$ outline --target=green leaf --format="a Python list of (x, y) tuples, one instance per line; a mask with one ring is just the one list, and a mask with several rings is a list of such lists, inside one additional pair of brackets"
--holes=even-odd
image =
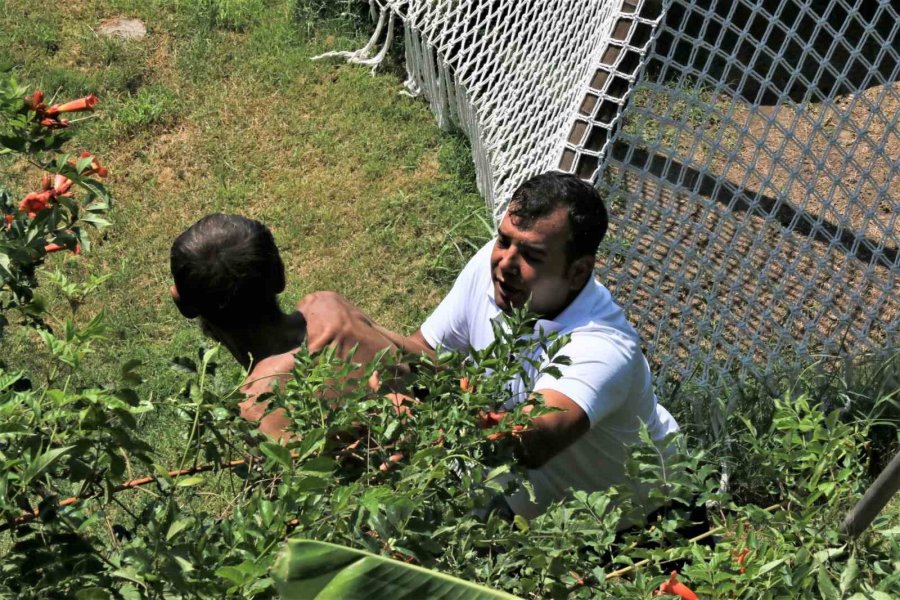
[(71, 445), (66, 447), (51, 449), (45, 452), (29, 463), (22, 476), (21, 483), (23, 486), (28, 484), (32, 480), (50, 467), (51, 464), (64, 454), (75, 447)]
[(292, 461), (290, 451), (280, 444), (265, 442), (260, 445), (260, 449), (264, 455), (288, 469), (290, 469), (292, 465)]
[(345, 598), (365, 598), (369, 600), (417, 600), (423, 598), (434, 600), (464, 598), (468, 600), (490, 600), (514, 598), (514, 596), (487, 588), (435, 571), (329, 543), (299, 539), (287, 541), (273, 569), (273, 574), (280, 597), (295, 600)]
[(494, 468), (489, 472), (485, 479), (486, 482), (491, 481), (500, 476), (506, 473), (510, 472), (510, 468), (511, 468), (509, 464), (505, 464)]
[(813, 557), (816, 563), (819, 564), (827, 562), (843, 554), (846, 548), (846, 544), (836, 548), (828, 548), (814, 553)]
[(183, 519), (174, 522), (171, 524), (166, 535), (166, 540), (169, 541), (171, 540), (184, 530), (192, 525), (193, 521), (190, 519)]
[(200, 476), (189, 476), (191, 477), (178, 478), (176, 482), (176, 487), (187, 487), (196, 485), (202, 483), (204, 479)]
[(107, 227), (111, 225), (110, 221), (98, 215), (88, 212), (84, 212), (81, 216), (79, 220), (85, 223), (89, 223), (99, 228), (103, 228)]
[(90, 156), (78, 159), (76, 166), (76, 170), (80, 176), (86, 169), (90, 167), (93, 159), (93, 158)]
[(818, 587), (823, 599), (832, 600), (840, 600), (841, 595), (832, 582), (830, 577), (824, 565), (820, 565), (818, 570), (817, 579)]
[(851, 587), (857, 578), (858, 572), (858, 564), (856, 560), (855, 555), (851, 555), (846, 566), (842, 572), (840, 578), (840, 590), (842, 594), (846, 593)]
[(762, 575), (774, 569), (784, 563), (786, 559), (785, 558), (781, 558), (769, 562), (763, 565), (758, 571), (757, 575)]
[(513, 521), (514, 524), (519, 531), (526, 533), (529, 531), (530, 527), (528, 520), (524, 517), (520, 515), (515, 515)]
[(108, 591), (98, 587), (92, 587), (88, 588), (83, 588), (75, 593), (75, 598), (78, 600), (105, 600), (113, 598), (112, 594)]
[(193, 571), (194, 567), (192, 563), (185, 559), (177, 555), (173, 557), (179, 565), (183, 572), (187, 573)]
[(231, 582), (238, 586), (244, 585), (247, 576), (238, 568), (234, 566), (224, 566), (215, 571), (216, 575)]

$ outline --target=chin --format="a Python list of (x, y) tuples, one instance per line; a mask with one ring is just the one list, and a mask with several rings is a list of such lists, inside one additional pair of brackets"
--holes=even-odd
[(494, 298), (495, 303), (501, 310), (505, 312), (509, 310), (508, 304), (503, 300), (501, 298), (499, 294), (495, 293)]

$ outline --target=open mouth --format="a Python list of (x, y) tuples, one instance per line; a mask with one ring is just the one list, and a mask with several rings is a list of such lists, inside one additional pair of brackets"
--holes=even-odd
[(504, 300), (508, 302), (520, 299), (520, 297), (524, 296), (524, 291), (522, 288), (510, 285), (502, 280), (495, 278), (495, 283), (500, 294)]

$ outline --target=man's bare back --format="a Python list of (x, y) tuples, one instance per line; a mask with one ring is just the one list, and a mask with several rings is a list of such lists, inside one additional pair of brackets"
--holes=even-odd
[[(297, 305), (297, 309), (306, 320), (306, 346), (310, 353), (316, 353), (327, 347), (334, 347), (339, 358), (350, 358), (357, 365), (367, 364), (385, 349), (397, 348), (364, 313), (335, 292), (316, 292), (303, 298)], [(262, 360), (253, 367), (241, 388), (247, 399), (240, 403), (242, 417), (253, 422), (259, 421), (261, 431), (274, 438), (280, 438), (289, 427), (291, 421), (281, 409), (266, 415), (267, 401), (258, 402), (259, 397), (273, 390), (276, 382), (282, 385), (292, 377), (296, 354), (303, 346), (298, 346), (290, 351), (270, 356)], [(378, 386), (373, 380), (369, 386)]]

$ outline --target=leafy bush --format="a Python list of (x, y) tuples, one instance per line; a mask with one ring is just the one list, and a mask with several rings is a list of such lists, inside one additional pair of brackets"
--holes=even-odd
[[(521, 369), (514, 359), (528, 324), (519, 317), (497, 343), (472, 357), (444, 353), (431, 365), (422, 365), (408, 383), (421, 400), (399, 416), (391, 399), (347, 378), (368, 379), (376, 363), (356, 374), (332, 352), (297, 355), (295, 378), (269, 399), (291, 412), (297, 437), (284, 446), (265, 440), (237, 415), (234, 387), (215, 367), (215, 350), (204, 352), (199, 363), (182, 357), (176, 363), (187, 374), (181, 394), (157, 403), (182, 413), (185, 440), (179, 464), (163, 466), (140, 430), (140, 415), (149, 408), (128, 391), (137, 380), (132, 364), (123, 373), (126, 385), (97, 390), (73, 390), (51, 385), (16, 391), (21, 375), (4, 375), (0, 405), (5, 407), (3, 460), (11, 467), (4, 479), (4, 521), (14, 522), (26, 506), (41, 507), (40, 515), (9, 530), (11, 549), (0, 575), (0, 588), (20, 597), (67, 593), (206, 597), (275, 595), (272, 568), (286, 536), (330, 542), (375, 553), (526, 597), (646, 597), (678, 567), (681, 579), (703, 597), (837, 597), (884, 598), (900, 590), (896, 533), (887, 517), (878, 518), (870, 531), (855, 542), (841, 538), (836, 526), (868, 482), (864, 450), (871, 422), (841, 419), (839, 411), (824, 412), (805, 395), (777, 400), (769, 424), (759, 428), (744, 415), (734, 415), (732, 446), (756, 472), (734, 475), (755, 486), (772, 505), (741, 504), (718, 492), (719, 464), (715, 453), (690, 447), (682, 437), (677, 453), (664, 461), (652, 445), (636, 447), (628, 469), (635, 481), (659, 483), (666, 497), (690, 503), (718, 502), (712, 518), (721, 526), (715, 548), (692, 543), (680, 534), (688, 512), (673, 510), (642, 527), (615, 534), (633, 499), (628, 487), (601, 493), (581, 493), (530, 522), (519, 517), (511, 523), (487, 511), (496, 493), (509, 489), (505, 477), (522, 473), (511, 461), (515, 447), (509, 438), (490, 439), (479, 427), (479, 413), (503, 398), (505, 381)], [(112, 491), (143, 469), (156, 477), (149, 494)], [(59, 361), (71, 354), (64, 345), (84, 346), (97, 339), (98, 331), (79, 330), (53, 351)], [(53, 510), (60, 497), (76, 493), (93, 499)], [(218, 464), (218, 477), (195, 467)], [(35, 431), (26, 425), (41, 420), (47, 431)], [(389, 360), (383, 356), (377, 368), (389, 372)], [(646, 561), (628, 573), (613, 572)], [(527, 421), (520, 413), (509, 424)], [(205, 500), (211, 490), (220, 500)]]
[(68, 113), (92, 109), (98, 100), (94, 95), (72, 102), (47, 105), (40, 90), (26, 98), (26, 88), (10, 78), (0, 81), (0, 155), (13, 157), (44, 172), (34, 183), (39, 190), (20, 196), (0, 183), (0, 210), (3, 220), (0, 226), (0, 336), (12, 309), (17, 309), (29, 320), (40, 320), (41, 304), (34, 302), (33, 291), (37, 284), (35, 272), (50, 253), (65, 249), (77, 253), (89, 249), (90, 242), (86, 226), (103, 227), (109, 225), (104, 216), (110, 207), (111, 199), (105, 188), (95, 177), (105, 177), (106, 171), (95, 156), (86, 151), (77, 156), (64, 153), (61, 148), (66, 141), (70, 121), (65, 117)]

